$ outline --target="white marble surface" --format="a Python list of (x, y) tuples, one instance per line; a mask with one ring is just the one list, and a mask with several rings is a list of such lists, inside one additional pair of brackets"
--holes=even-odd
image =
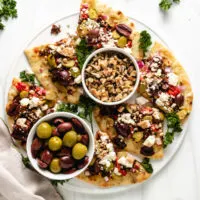
[[(88, 195), (69, 192), (64, 199), (68, 200), (76, 200), (81, 199), (90, 200), (108, 200), (106, 199), (114, 200), (119, 199), (123, 200), (127, 199), (148, 200), (199, 200), (200, 198), (200, 133), (199, 125), (200, 101), (200, 67), (199, 63), (200, 31), (200, 0), (181, 0), (180, 5), (174, 6), (167, 14), (163, 14), (158, 7), (159, 0), (103, 0), (117, 9), (121, 9), (126, 14), (142, 21), (158, 32), (165, 40), (174, 52), (177, 57), (185, 67), (190, 77), (192, 84), (195, 97), (193, 111), (186, 137), (181, 147), (168, 166), (149, 182), (145, 183), (136, 190), (127, 191), (120, 194), (104, 195)], [(5, 30), (0, 33), (0, 58), (1, 62), (0, 69), (0, 83), (1, 87), (0, 94), (0, 103), (2, 103), (4, 94), (3, 86), (10, 68), (25, 45), (41, 28), (60, 18), (78, 11), (79, 9), (80, 0), (18, 0), (18, 11), (19, 15), (17, 19), (8, 22)], [(0, 110), (1, 117), (3, 114), (3, 110)]]

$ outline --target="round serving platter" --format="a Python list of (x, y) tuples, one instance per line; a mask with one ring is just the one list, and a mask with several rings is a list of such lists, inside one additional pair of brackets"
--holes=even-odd
[[(19, 54), (19, 56), (14, 64), (11, 68), (6, 80), (4, 89), (5, 87), (4, 109), (7, 102), (7, 97), (8, 91), (14, 77), (18, 77), (20, 72), (25, 69), (32, 71), (27, 61), (23, 51), (26, 49), (48, 43), (53, 43), (66, 36), (66, 32), (70, 31), (75, 32), (78, 22), (79, 13), (76, 13), (69, 16), (67, 16), (57, 21), (42, 29), (39, 33), (35, 35)], [(119, 186), (108, 188), (102, 188), (89, 184), (78, 179), (76, 178), (70, 180), (62, 185), (58, 184), (58, 190), (65, 196), (68, 190), (81, 193), (94, 194), (104, 194), (120, 192), (125, 190), (132, 189), (139, 187), (143, 183), (124, 186)], [(154, 171), (151, 177), (146, 181), (151, 181), (152, 177), (158, 174), (159, 171), (167, 165), (169, 161), (173, 159), (173, 157), (182, 143), (183, 140), (186, 133), (187, 128), (188, 124), (188, 119), (183, 126), (183, 130), (180, 134), (175, 137), (173, 144), (169, 145), (165, 151), (165, 155), (163, 159), (155, 161), (151, 161)], [(154, 31), (143, 23), (135, 19), (131, 18), (129, 20), (133, 21), (138, 31), (146, 30), (150, 33), (153, 41), (157, 41), (167, 46), (166, 42)], [(61, 24), (61, 33), (56, 36), (50, 34), (52, 24)], [(98, 126), (93, 119), (93, 124), (94, 134), (98, 130)], [(135, 97), (131, 97), (133, 98), (128, 102), (134, 102)], [(6, 120), (6, 113), (5, 118)]]

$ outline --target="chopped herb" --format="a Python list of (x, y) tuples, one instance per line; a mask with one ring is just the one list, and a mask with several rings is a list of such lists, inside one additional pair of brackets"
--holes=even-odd
[(87, 43), (85, 39), (81, 39), (80, 43), (77, 45), (76, 50), (77, 59), (79, 64), (80, 69), (82, 69), (84, 63), (88, 56), (92, 53), (93, 49), (93, 47), (87, 45)]
[(150, 162), (149, 158), (144, 158), (141, 164), (148, 173), (153, 173), (153, 168)]
[(20, 78), (22, 82), (29, 82), (34, 84), (35, 82), (35, 75), (27, 72), (25, 70), (21, 72), (20, 73)]
[(24, 156), (21, 154), (22, 160), (23, 163), (25, 167), (30, 168), (32, 168), (30, 162), (29, 158)]
[(176, 113), (170, 113), (166, 115), (167, 123), (167, 131), (164, 137), (164, 148), (165, 148), (170, 144), (172, 143), (174, 139), (175, 133), (178, 133), (182, 131), (182, 130), (179, 117), (178, 116)]
[(173, 0), (174, 3), (180, 3), (180, 0)]
[(151, 46), (152, 42), (151, 39), (151, 35), (145, 30), (141, 32), (140, 35), (139, 44), (140, 42), (139, 47), (142, 51), (143, 50), (144, 55), (148, 50), (149, 46)]
[(93, 109), (96, 104), (96, 103), (89, 98), (84, 96), (81, 96), (79, 104), (73, 104), (59, 103), (57, 107), (57, 111), (70, 112), (77, 114), (80, 117), (87, 120), (92, 124), (92, 113)]
[(59, 184), (63, 185), (64, 183), (69, 181), (71, 179), (66, 179), (68, 180), (51, 180), (52, 185), (57, 186), (59, 185), (57, 184)]
[(4, 19), (6, 21), (10, 18), (16, 18), (17, 16), (16, 1), (14, 0), (0, 0), (0, 30), (2, 30), (6, 27), (5, 26), (3, 23)]
[(172, 4), (173, 3), (169, 0), (162, 0), (159, 5), (162, 10), (165, 11), (169, 10), (171, 8)]

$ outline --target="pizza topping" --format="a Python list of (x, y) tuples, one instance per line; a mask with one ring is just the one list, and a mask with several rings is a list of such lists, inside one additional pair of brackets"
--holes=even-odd
[(120, 54), (113, 53), (112, 51), (108, 53), (102, 53), (95, 56), (90, 62), (85, 69), (86, 73), (85, 82), (88, 89), (91, 93), (94, 96), (98, 99), (104, 102), (112, 102), (119, 101), (124, 98), (128, 96), (133, 89), (136, 79), (136, 73), (134, 65), (130, 59)]
[(126, 167), (127, 168), (132, 168), (133, 166), (134, 160), (135, 160), (131, 154), (127, 154), (126, 158), (125, 156), (120, 157), (117, 162), (122, 165)]
[(25, 118), (18, 118), (16, 122), (16, 125), (23, 127), (21, 128), (26, 128), (27, 127), (26, 122), (27, 119)]
[(129, 37), (132, 32), (131, 27), (130, 29), (127, 25), (123, 24), (117, 24), (116, 27), (116, 29), (120, 34), (126, 36), (124, 37)]
[(148, 136), (148, 138), (144, 141), (143, 145), (148, 147), (152, 147), (155, 143), (156, 140), (155, 135), (150, 135), (152, 136)]
[(23, 106), (28, 106), (30, 101), (29, 98), (24, 98), (20, 100), (20, 105)]
[(149, 101), (145, 98), (141, 96), (136, 98), (136, 103), (140, 105), (144, 105), (148, 103)]
[(51, 30), (51, 34), (56, 35), (60, 33), (61, 31), (61, 26), (59, 25), (53, 24)]
[(178, 82), (178, 76), (176, 74), (172, 73), (168, 73), (167, 76), (168, 76), (168, 80), (169, 84), (173, 86), (177, 86)]

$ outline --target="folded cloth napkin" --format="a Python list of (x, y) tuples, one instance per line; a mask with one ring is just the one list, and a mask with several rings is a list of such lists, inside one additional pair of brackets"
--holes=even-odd
[(2, 200), (6, 199), (7, 200), (60, 200), (62, 199), (50, 182), (49, 180), (43, 177), (35, 172), (30, 170), (23, 165), (20, 153), (13, 147), (11, 138), (8, 130), (3, 121), (0, 118), (0, 195), (1, 193), (0, 199)]

